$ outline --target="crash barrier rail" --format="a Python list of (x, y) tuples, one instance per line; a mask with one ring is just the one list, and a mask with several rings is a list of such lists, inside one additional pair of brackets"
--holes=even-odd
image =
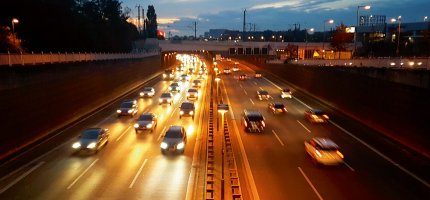
[(304, 60), (294, 60), (289, 62), (292, 64), (304, 65), (317, 66), (334, 66), (357, 67), (363, 67), (390, 68), (413, 69), (425, 69), (430, 70), (430, 57), (423, 57), (425, 58), (419, 57), (408, 58), (382, 58), (360, 59), (350, 59), (328, 60), (318, 60), (314, 59)]
[(208, 135), (207, 139), (206, 166), (206, 171), (205, 192), (205, 198), (206, 200), (210, 200), (215, 199), (215, 161), (214, 140), (214, 112), (212, 94), (213, 94), (211, 89), (210, 99), (209, 116)]
[(159, 50), (151, 50), (151, 51), (131, 53), (75, 53), (55, 53), (51, 52), (47, 53), (29, 53), (9, 54), (11, 53), (4, 54), (0, 54), (0, 66), (27, 65), (33, 65), (48, 64), (61, 63), (80, 62), (97, 61), (110, 60), (133, 59), (143, 58), (159, 54)]
[(242, 192), (240, 186), (239, 176), (238, 174), (236, 162), (234, 154), (231, 140), (228, 127), (227, 121), (225, 118), (223, 123), (224, 125), (223, 129), (224, 143), (225, 150), (224, 155), (226, 157), (228, 170), (230, 181), (231, 192), (231, 196), (233, 200), (241, 200), (242, 198)]

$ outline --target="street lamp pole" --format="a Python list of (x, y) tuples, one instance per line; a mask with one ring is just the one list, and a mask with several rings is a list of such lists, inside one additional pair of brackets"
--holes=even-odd
[(306, 29), (305, 32), (305, 46), (304, 59), (306, 59), (306, 53), (308, 41), (307, 37), (308, 33), (309, 30), (312, 34), (314, 32), (314, 28), (309, 28), (311, 29)]
[[(224, 147), (224, 143), (225, 135), (222, 140), (222, 163), (221, 180), (221, 200), (224, 200), (224, 190), (225, 192), (224, 183)], [(228, 113), (229, 106), (226, 104), (218, 104), (217, 109), (219, 113), (221, 113), (222, 118), (221, 121), (221, 130), (224, 131), (224, 115), (227, 111)], [(223, 132), (222, 134), (224, 134)]]
[(13, 43), (15, 46), (15, 42), (16, 38), (14, 28), (14, 24), (19, 23), (19, 20), (15, 18), (12, 18), (11, 23), (12, 21), (12, 27), (13, 39)]
[(330, 20), (326, 20), (324, 21), (323, 36), (323, 59), (325, 59), (325, 27), (326, 23), (333, 24), (334, 22), (334, 20), (332, 19), (328, 19)]
[(399, 17), (397, 19), (393, 18), (392, 17), (391, 22), (398, 22), (398, 32), (397, 45), (396, 52), (396, 56), (399, 57), (399, 47), (400, 41), (401, 25), (401, 16), (397, 16)]
[(357, 8), (356, 15), (356, 19), (357, 21), (354, 33), (354, 50), (353, 55), (354, 55), (356, 51), (357, 39), (357, 32), (359, 24), (359, 12), (360, 8), (362, 8), (366, 10), (370, 9), (372, 7), (369, 5), (365, 5), (363, 6), (358, 6)]

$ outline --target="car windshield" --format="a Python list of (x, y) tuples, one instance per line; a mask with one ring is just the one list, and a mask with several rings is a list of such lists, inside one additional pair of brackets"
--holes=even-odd
[(274, 107), (280, 109), (284, 108), (284, 105), (280, 103), (276, 103), (275, 102)]
[(171, 86), (176, 87), (180, 85), (177, 83), (172, 83)]
[(259, 94), (262, 95), (267, 95), (270, 94), (266, 91), (259, 91)]
[(196, 93), (198, 91), (195, 89), (189, 89), (188, 92), (191, 93)]
[(140, 116), (138, 120), (139, 121), (151, 121), (152, 119), (152, 115), (148, 114), (144, 114)]
[(121, 108), (132, 108), (133, 104), (132, 102), (124, 102), (121, 104)]
[(160, 96), (163, 97), (171, 97), (171, 94), (169, 93), (164, 93)]
[(182, 109), (193, 109), (194, 107), (194, 105), (190, 103), (183, 103), (181, 106)]
[(284, 89), (283, 92), (290, 92), (290, 90), (288, 89)]
[(325, 113), (323, 111), (319, 110), (313, 110), (314, 114), (317, 115), (324, 115)]
[(200, 81), (199, 80), (195, 80), (192, 82), (196, 83), (200, 83)]
[(81, 138), (84, 139), (96, 139), (98, 138), (99, 132), (101, 130), (97, 129), (87, 129), (89, 130), (85, 130), (81, 135)]
[(251, 115), (249, 116), (248, 117), (249, 121), (262, 121), (263, 119), (263, 117), (259, 115)]
[(146, 87), (142, 90), (146, 91), (150, 91), (148, 92), (152, 91), (152, 88), (150, 87)]
[(182, 138), (182, 135), (180, 131), (176, 131), (177, 130), (173, 131), (167, 131), (165, 135), (165, 138)]

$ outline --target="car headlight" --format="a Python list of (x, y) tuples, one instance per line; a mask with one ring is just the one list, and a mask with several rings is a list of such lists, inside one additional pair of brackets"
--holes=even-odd
[(144, 96), (144, 93), (142, 92), (140, 92), (140, 96)]
[(133, 111), (134, 110), (130, 109), (129, 108), (128, 113), (132, 113)]
[(75, 142), (72, 146), (72, 148), (76, 149), (81, 147), (81, 146), (80, 142)]
[(147, 123), (146, 128), (150, 128), (154, 125), (151, 123), (149, 124), (148, 125)]
[(169, 87), (169, 90), (172, 90), (172, 87)]
[(185, 95), (188, 97), (191, 95), (188, 93)]
[(163, 78), (166, 78), (167, 75), (165, 74), (163, 74)]
[(168, 147), (168, 144), (164, 142), (163, 142), (160, 144), (160, 148), (165, 149), (169, 148)]
[(181, 109), (180, 114), (181, 115), (185, 114), (184, 113)]
[(190, 111), (189, 114), (192, 115), (195, 113), (192, 111)]
[(120, 113), (121, 113), (121, 110), (118, 110), (115, 112)]
[(139, 128), (139, 124), (137, 123), (135, 124), (134, 125), (135, 128)]
[(163, 100), (164, 99), (159, 99), (160, 104)]
[(177, 145), (177, 149), (183, 149), (185, 144), (183, 143), (185, 142), (182, 142)]
[(96, 147), (96, 143), (94, 142), (93, 142), (89, 144), (88, 143), (87, 148), (88, 148), (92, 149)]

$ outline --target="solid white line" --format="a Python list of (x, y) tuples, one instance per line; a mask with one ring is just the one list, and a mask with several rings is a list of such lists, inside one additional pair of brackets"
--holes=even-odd
[(258, 84), (254, 81), (253, 83), (256, 85)]
[(278, 136), (274, 130), (272, 130), (272, 132), (278, 140), (283, 147), (284, 145), (284, 144)]
[(171, 114), (170, 117), (171, 118), (176, 111), (177, 109), (176, 107)]
[(85, 172), (83, 172), (70, 184), (67, 188), (68, 191), (82, 176), (96, 163), (99, 159), (97, 159), (93, 161), (84, 171)]
[[(292, 98), (298, 101), (298, 102), (302, 104), (309, 109), (313, 109), (312, 108), (297, 98), (295, 97)], [(268, 79), (264, 77), (263, 78), (276, 87), (281, 90), (282, 88), (277, 85)]]
[(320, 200), (323, 200), (322, 196), (320, 195), (312, 183), (300, 167), (298, 167), (299, 170), (305, 179), (311, 187), (316, 194)]
[(276, 87), (280, 90), (283, 89), (277, 85), (265, 77), (262, 78), (264, 79)]
[(39, 167), (46, 162), (41, 161), (43, 162), (40, 162), (29, 170), (21, 175), (13, 181), (0, 190), (0, 194), (1, 194), (6, 191), (11, 187), (24, 178)]
[(129, 188), (132, 188), (134, 184), (141, 172), (143, 168), (146, 164), (148, 160), (149, 159), (145, 159), (138, 171), (133, 180), (129, 186)]
[(353, 168), (348, 164), (344, 161), (343, 163), (352, 171), (355, 171), (355, 169)]
[(263, 90), (263, 88), (261, 87), (258, 88), (261, 90)]
[(252, 102), (251, 103), (255, 105), (255, 104), (252, 99), (248, 99)]
[(292, 98), (296, 100), (297, 100), (297, 101), (309, 109), (311, 109), (313, 108), (309, 106), (297, 98), (295, 97)]
[(243, 88), (242, 84), (239, 84), (241, 88)]
[(367, 147), (374, 152), (389, 162), (400, 169), (401, 170), (415, 179), (420, 182), (427, 187), (430, 188), (430, 184), (416, 175), (397, 163), (374, 148), (348, 131), (337, 124), (330, 120), (329, 121), (329, 122), (344, 132), (350, 136), (355, 139), (362, 144)]
[(130, 128), (131, 127), (133, 127), (131, 125), (127, 127), (125, 131), (124, 130), (116, 140), (117, 143), (123, 136)]
[(164, 133), (166, 129), (166, 126), (164, 126), (164, 129), (163, 127), (161, 134), (160, 132), (158, 139), (157, 137), (157, 142), (160, 141), (160, 140)]
[[(249, 183), (253, 199), (256, 200), (260, 200), (257, 188), (253, 177), (251, 168), (245, 150), (243, 143), (243, 142), (240, 136), (239, 131), (236, 120), (234, 120), (234, 112), (232, 108), (231, 112), (228, 112), (231, 114), (231, 118), (233, 121), (233, 125), (235, 130), (235, 134), (237, 138), (241, 153), (241, 155), (243, 158), (243, 162), (245, 166), (245, 169)], [(228, 105), (232, 105), (227, 94), (228, 94), (226, 89), (224, 86), (224, 90), (226, 95), (226, 100)]]
[(297, 121), (307, 132), (311, 133), (311, 131), (304, 125), (298, 120)]
[(247, 95), (247, 92), (244, 90), (243, 90), (246, 95)]

